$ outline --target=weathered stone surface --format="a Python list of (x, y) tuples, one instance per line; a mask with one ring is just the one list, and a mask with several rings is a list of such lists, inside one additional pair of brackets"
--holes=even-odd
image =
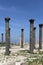
[(30, 19), (29, 22), (30, 20), (30, 53), (33, 53), (34, 47), (34, 30), (33, 32), (34, 24), (34, 19)]
[(24, 38), (24, 29), (21, 29), (21, 39), (20, 40), (21, 48), (23, 48)]
[(2, 44), (3, 42), (3, 33), (1, 34), (2, 38)]
[(5, 34), (6, 46), (6, 50), (5, 54), (8, 55), (10, 54), (9, 47), (10, 49), (10, 33), (9, 26), (9, 22), (10, 18), (5, 18), (5, 29), (6, 33)]
[(36, 27), (35, 26), (33, 32), (34, 30), (34, 49), (35, 49), (36, 37), (36, 33), (35, 35), (36, 31)]
[(9, 49), (10, 47), (10, 27), (9, 29)]
[(42, 28), (43, 24), (39, 24), (39, 49), (42, 49)]

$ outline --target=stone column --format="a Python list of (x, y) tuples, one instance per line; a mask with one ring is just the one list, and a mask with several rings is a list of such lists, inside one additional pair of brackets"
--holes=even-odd
[(21, 39), (20, 40), (21, 48), (23, 48), (24, 38), (24, 29), (21, 29)]
[(42, 49), (42, 28), (43, 24), (39, 24), (39, 49)]
[(34, 47), (34, 33), (33, 35), (34, 31), (33, 32), (34, 24), (34, 19), (33, 19), (28, 20), (30, 21), (30, 53), (33, 53)]
[(5, 54), (8, 55), (10, 54), (9, 47), (10, 47), (10, 43), (8, 42), (10, 42), (9, 37), (10, 36), (9, 33), (9, 22), (10, 18), (5, 18), (5, 35), (6, 45), (6, 49)]
[(36, 38), (35, 34), (36, 30), (36, 27), (34, 27), (34, 50), (35, 48)]
[(1, 34), (2, 38), (2, 44), (3, 42), (3, 33)]
[(10, 47), (10, 27), (9, 30), (8, 34), (9, 32), (9, 49)]

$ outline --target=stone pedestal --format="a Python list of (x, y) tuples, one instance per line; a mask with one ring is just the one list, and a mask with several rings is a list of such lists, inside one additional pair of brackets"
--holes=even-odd
[(36, 33), (35, 35), (36, 29), (36, 27), (34, 27), (34, 49), (35, 49), (36, 37)]
[(42, 49), (42, 28), (43, 24), (39, 24), (39, 49)]
[(20, 42), (21, 48), (23, 48), (24, 38), (24, 29), (21, 29), (21, 37)]
[(10, 54), (9, 47), (10, 49), (10, 33), (9, 26), (9, 22), (10, 18), (5, 18), (5, 35), (6, 45), (6, 49), (5, 54), (8, 55)]
[(33, 32), (34, 24), (34, 19), (30, 19), (29, 22), (30, 20), (30, 53), (33, 53), (34, 47), (34, 30)]

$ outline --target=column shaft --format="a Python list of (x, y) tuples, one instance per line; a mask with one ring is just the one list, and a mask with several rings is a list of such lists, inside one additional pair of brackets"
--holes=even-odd
[(34, 26), (34, 50), (35, 48), (36, 38), (35, 31), (36, 33), (36, 28)]
[(21, 29), (21, 48), (23, 48), (24, 38), (24, 29)]
[(42, 25), (39, 25), (39, 49), (42, 49)]
[(2, 38), (2, 44), (3, 42), (3, 33), (1, 34)]
[(10, 32), (9, 27), (9, 22), (10, 18), (5, 18), (5, 28), (6, 34), (5, 34), (6, 46), (6, 50), (5, 54), (8, 55), (10, 54), (9, 47), (10, 49), (10, 34), (9, 36)]
[(10, 47), (10, 27), (9, 29), (9, 49)]
[(33, 37), (34, 33), (33, 35), (34, 31), (33, 32), (34, 24), (34, 20), (32, 18), (30, 21), (30, 53), (33, 53), (34, 47), (34, 42), (33, 44), (34, 40), (34, 35)]

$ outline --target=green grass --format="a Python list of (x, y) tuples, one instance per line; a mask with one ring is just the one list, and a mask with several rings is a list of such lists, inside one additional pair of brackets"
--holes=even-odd
[[(29, 50), (22, 50), (16, 53), (18, 55), (16, 56), (22, 55), (28, 58), (24, 59), (27, 63), (28, 62), (29, 65), (34, 65), (34, 63), (37, 65), (42, 64), (43, 60), (43, 52), (41, 51), (37, 54), (31, 54), (30, 55)], [(31, 58), (35, 58), (37, 59), (32, 59), (32, 61), (29, 60), (29, 57), (31, 60)]]

